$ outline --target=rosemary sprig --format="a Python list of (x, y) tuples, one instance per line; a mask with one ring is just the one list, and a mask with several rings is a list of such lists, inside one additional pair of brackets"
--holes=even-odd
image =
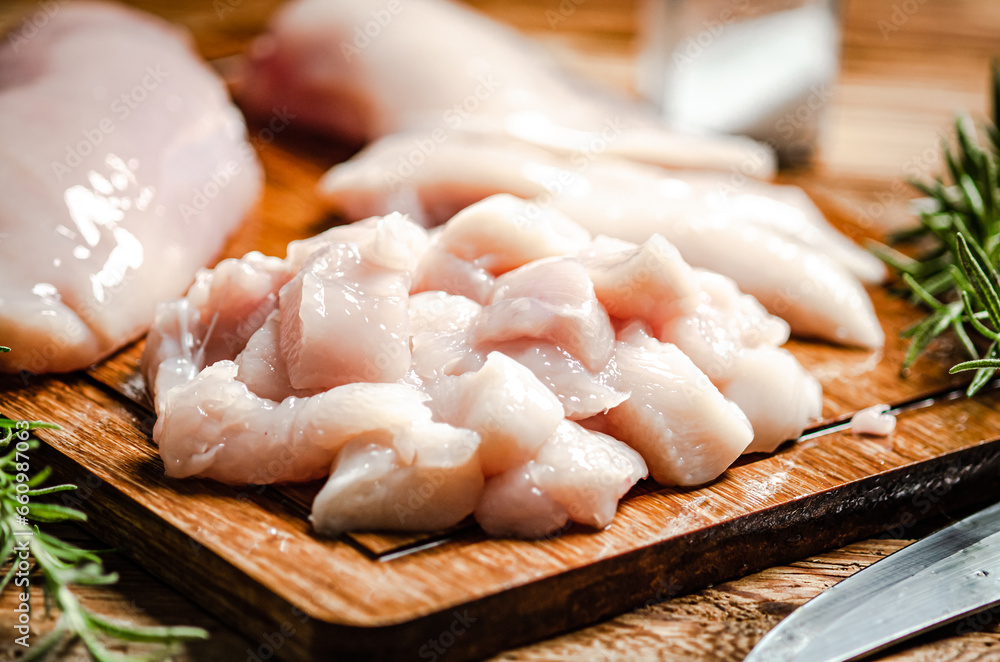
[[(40, 575), (44, 593), (46, 615), (54, 606), (61, 612), (54, 630), (39, 642), (30, 646), (21, 661), (41, 660), (77, 640), (81, 641), (92, 658), (99, 662), (124, 662), (128, 660), (161, 659), (162, 653), (146, 657), (125, 656), (108, 650), (102, 642), (104, 636), (127, 641), (171, 644), (182, 639), (207, 638), (206, 630), (190, 627), (141, 627), (113, 622), (85, 608), (71, 590), (71, 586), (109, 584), (117, 582), (117, 574), (104, 571), (101, 558), (95, 553), (49, 535), (27, 522), (44, 523), (86, 519), (85, 514), (76, 509), (36, 500), (49, 494), (76, 489), (74, 484), (41, 487), (51, 473), (49, 467), (27, 478), (30, 455), (38, 446), (38, 441), (21, 433), (26, 430), (59, 427), (50, 423), (18, 421), (1, 418), (0, 429), (5, 430), (0, 447), (10, 449), (0, 460), (0, 568), (10, 563), (10, 567), (0, 580), (0, 592), (14, 580), (19, 592), (27, 593), (31, 583)], [(33, 567), (25, 572), (25, 557), (31, 559)], [(19, 441), (10, 443), (15, 436)]]
[(929, 181), (914, 181), (910, 184), (927, 196), (913, 202), (918, 211), (919, 227), (893, 236), (892, 243), (905, 243), (912, 247), (917, 257), (912, 258), (888, 246), (871, 241), (871, 249), (899, 274), (911, 293), (911, 300), (930, 309), (928, 316), (903, 332), (911, 340), (902, 367), (905, 373), (937, 336), (952, 330), (971, 360), (956, 365), (951, 372), (975, 369), (976, 373), (967, 391), (970, 396), (987, 384), (1000, 366), (1000, 274), (996, 271), (1000, 258), (1000, 97), (1000, 61), (994, 61), (992, 68), (992, 119), (979, 128), (965, 113), (955, 119), (953, 145), (943, 144), (945, 173)]

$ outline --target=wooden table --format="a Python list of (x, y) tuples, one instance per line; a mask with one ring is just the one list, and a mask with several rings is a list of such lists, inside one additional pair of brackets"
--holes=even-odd
[[(908, 221), (906, 203), (912, 194), (903, 182), (908, 175), (937, 172), (939, 145), (955, 110), (965, 108), (978, 115), (987, 112), (988, 61), (1000, 44), (1000, 4), (992, 0), (858, 0), (844, 3), (842, 73), (829, 104), (819, 159), (811, 168), (782, 176), (878, 227), (895, 227)], [(499, 655), (502, 660), (740, 660), (764, 633), (797, 606), (840, 579), (907, 544), (908, 539), (871, 539), (685, 596), (685, 587), (663, 583), (661, 601), (607, 622)], [(473, 0), (481, 9), (538, 37), (570, 68), (623, 89), (630, 90), (636, 44), (636, 6), (607, 0), (522, 0), (518, 3)], [(269, 658), (267, 633), (250, 640), (232, 631), (128, 560), (127, 553), (110, 555), (108, 565), (122, 574), (116, 586), (79, 590), (88, 605), (102, 613), (140, 623), (201, 625), (213, 633), (210, 641), (181, 647), (177, 660), (248, 660)], [(156, 3), (149, 0), (137, 4), (192, 27), (200, 49), (208, 58), (236, 53), (249, 36), (258, 32), (274, 0)], [(989, 613), (888, 652), (884, 660), (991, 659), (1000, 640), (996, 616)], [(0, 596), (0, 631), (9, 632), (15, 599), (11, 590)], [(100, 548), (98, 540), (72, 526), (62, 526), (56, 532)], [(933, 512), (937, 520), (907, 530), (905, 536), (918, 536), (948, 517)], [(11, 25), (19, 8), (17, 3), (0, 8), (0, 21)], [(53, 623), (37, 615), (32, 622), (42, 635)], [(63, 660), (87, 659), (81, 649), (64, 651)], [(0, 651), (0, 660), (13, 659), (16, 653), (7, 646)], [(121, 645), (122, 651), (142, 652), (140, 645)]]

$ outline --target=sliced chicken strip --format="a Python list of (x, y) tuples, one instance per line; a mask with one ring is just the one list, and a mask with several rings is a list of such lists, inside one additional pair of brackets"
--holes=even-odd
[(0, 355), (0, 371), (62, 372), (87, 367), (143, 334), (152, 322), (157, 301), (180, 295), (192, 282), (196, 270), (214, 258), (261, 191), (261, 171), (238, 110), (231, 104), (221, 81), (193, 52), (187, 37), (165, 22), (119, 6), (80, 2), (61, 6), (30, 39), (5, 40), (0, 50), (0, 177), (9, 193), (0, 199), (0, 293), (0, 339), (14, 350)]
[[(654, 179), (662, 197), (659, 202), (674, 201), (663, 213), (694, 218), (718, 213), (736, 224), (753, 224), (828, 255), (864, 282), (881, 282), (887, 273), (884, 264), (873, 255), (852, 242), (832, 227), (808, 196), (798, 187), (741, 179), (735, 185), (728, 175), (687, 171), (665, 171), (602, 155), (584, 162), (574, 162), (529, 145), (483, 136), (461, 136), (441, 145), (403, 178), (394, 174), (413, 146), (414, 134), (402, 133), (385, 137), (370, 144), (350, 160), (334, 166), (319, 183), (319, 191), (329, 203), (353, 220), (390, 212), (393, 205), (422, 219), (428, 225), (444, 223), (460, 210), (493, 194), (508, 193), (523, 198), (546, 198), (585, 194), (596, 181), (605, 189), (623, 188), (632, 191), (635, 181), (648, 187)], [(615, 236), (614, 226), (590, 231)]]
[(241, 104), (252, 112), (268, 114), (276, 104), (296, 115), (299, 122), (356, 144), (404, 130), (422, 130), (419, 154), (426, 154), (458, 132), (503, 135), (567, 154), (588, 153), (598, 149), (637, 160), (673, 167), (733, 169), (763, 177), (773, 174), (774, 158), (768, 149), (746, 138), (687, 134), (675, 132), (634, 104), (589, 92), (566, 80), (540, 49), (514, 31), (464, 7), (439, 0), (411, 0), (391, 19), (389, 38), (370, 38), (360, 32), (375, 14), (389, 11), (379, 0), (346, 3), (335, 0), (300, 0), (281, 9), (267, 32), (252, 45), (240, 89)]
[[(478, 195), (504, 191), (528, 199), (540, 208), (555, 208), (594, 234), (604, 234), (641, 244), (657, 232), (677, 247), (686, 262), (733, 277), (743, 291), (753, 295), (771, 311), (791, 323), (794, 333), (862, 347), (881, 347), (885, 338), (867, 294), (857, 278), (876, 278), (885, 273), (875, 258), (845, 240), (830, 240), (834, 233), (811, 204), (802, 207), (751, 192), (721, 193), (721, 188), (707, 185), (704, 174), (693, 177), (606, 159), (597, 159), (578, 171), (567, 161), (521, 146), (494, 142), (466, 144), (456, 141), (443, 144), (401, 185), (416, 190), (420, 209), (410, 210), (432, 222), (444, 222), (448, 218), (430, 215), (427, 210), (450, 210), (474, 201)], [(399, 135), (372, 146), (348, 162), (332, 169), (321, 183), (320, 189), (349, 215), (377, 213), (399, 196), (385, 176), (406, 140)], [(754, 184), (753, 191), (772, 191), (763, 184)], [(778, 196), (796, 200), (778, 188)]]

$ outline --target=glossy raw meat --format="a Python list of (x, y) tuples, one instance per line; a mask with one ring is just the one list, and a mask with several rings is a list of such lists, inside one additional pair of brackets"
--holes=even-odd
[(477, 452), (480, 437), (472, 431), (440, 423), (422, 422), (414, 425), (403, 440), (415, 448), (409, 461), (394, 447), (358, 439), (351, 442), (341, 452), (330, 478), (315, 499), (310, 519), (318, 534), (335, 535), (348, 530), (435, 530), (455, 525), (472, 513), (482, 494), (484, 481)]
[(512, 195), (494, 195), (464, 209), (442, 226), (436, 238), (442, 247), (451, 254), (485, 269), (496, 277), (538, 259), (577, 253), (590, 245), (591, 235), (580, 226), (555, 210), (536, 207)]
[(451, 213), (488, 195), (503, 192), (524, 198), (535, 215), (558, 210), (591, 232), (641, 243), (657, 232), (676, 246), (687, 263), (733, 277), (743, 291), (753, 295), (773, 313), (788, 321), (795, 333), (863, 347), (880, 347), (885, 338), (861, 281), (874, 282), (885, 276), (881, 262), (837, 233), (800, 190), (747, 181), (734, 187), (727, 176), (673, 172), (602, 157), (579, 169), (571, 161), (531, 147), (503, 141), (454, 139), (439, 146), (413, 174), (397, 182), (385, 176), (405, 154), (412, 137), (397, 134), (376, 142), (349, 161), (333, 168), (321, 181), (320, 189), (330, 202), (353, 220), (397, 208), (429, 224), (445, 222)]
[(787, 350), (769, 347), (743, 349), (737, 359), (734, 377), (720, 386), (721, 393), (741, 408), (754, 427), (754, 439), (744, 452), (771, 452), (784, 441), (798, 438), (808, 423), (819, 419), (822, 412), (822, 395), (820, 383), (807, 372)]
[(443, 377), (428, 387), (433, 401), (431, 406), (440, 420), (475, 431), (481, 436), (480, 459), (483, 472), (487, 477), (501, 473), (532, 458), (548, 437), (553, 433), (565, 414), (559, 400), (528, 368), (499, 352), (491, 352), (481, 368), (455, 377)]
[(358, 383), (341, 386), (308, 398), (289, 397), (280, 402), (264, 399), (249, 391), (246, 385), (236, 379), (238, 368), (233, 361), (222, 360), (204, 369), (191, 381), (174, 387), (162, 395), (162, 410), (154, 428), (153, 439), (159, 446), (167, 475), (180, 478), (198, 476), (233, 484), (262, 484), (316, 479), (327, 475), (340, 448), (349, 441), (361, 437), (395, 444), (411, 459), (415, 450), (409, 440), (413, 427), (430, 422), (431, 412), (426, 405), (427, 395), (407, 385)]
[[(635, 322), (623, 330), (616, 345), (616, 358), (621, 374), (620, 389), (630, 391), (630, 398), (606, 414), (607, 432), (636, 449), (643, 457), (653, 478), (664, 485), (697, 485), (715, 479), (749, 446), (754, 434), (751, 424), (739, 407), (725, 398), (703, 373), (674, 345), (660, 342), (649, 336), (641, 323)], [(773, 407), (783, 407), (784, 403), (772, 402)]]
[(188, 381), (206, 366), (223, 359), (234, 359), (277, 307), (279, 289), (294, 275), (283, 260), (253, 252), (239, 259), (224, 259), (212, 270), (200, 269), (186, 297), (160, 303), (157, 307), (153, 323), (146, 340), (142, 361), (143, 375), (154, 399), (159, 404), (159, 396), (175, 384)]
[(648, 325), (657, 340), (673, 343), (730, 399), (740, 406), (753, 427), (754, 439), (747, 451), (772, 450), (784, 440), (798, 437), (822, 412), (821, 386), (790, 354), (777, 348), (788, 339), (788, 324), (766, 312), (755, 298), (740, 292), (733, 281), (717, 273), (691, 269), (681, 258), (675, 248), (659, 235), (654, 235), (640, 246), (621, 240), (599, 238), (583, 254), (601, 304), (619, 321), (640, 320)]
[(745, 138), (689, 135), (673, 131), (644, 113), (637, 105), (599, 96), (567, 80), (535, 46), (514, 31), (456, 4), (439, 0), (408, 0), (392, 9), (381, 1), (302, 0), (285, 6), (272, 22), (269, 33), (252, 44), (240, 94), (243, 107), (267, 115), (275, 105), (285, 107), (303, 123), (351, 142), (365, 142), (403, 130), (421, 130), (417, 154), (426, 154), (458, 132), (502, 135), (564, 153), (600, 151), (667, 166), (730, 169), (767, 177), (774, 168), (773, 156), (766, 148)]
[(610, 526), (620, 500), (636, 482), (647, 475), (646, 464), (638, 453), (612, 437), (585, 429), (570, 421), (563, 421), (541, 447), (533, 459), (487, 481), (483, 496), (476, 510), (476, 519), (487, 533), (492, 535), (537, 538), (559, 531), (569, 520), (599, 529)]
[(552, 344), (532, 339), (523, 339), (502, 343), (490, 344), (491, 348), (510, 357), (527, 368), (558, 397), (569, 420), (580, 420), (604, 412), (626, 400), (629, 394), (617, 389), (620, 377), (614, 355), (600, 371), (593, 372), (567, 350)]
[(261, 173), (239, 112), (231, 105), (221, 82), (193, 53), (185, 36), (163, 22), (117, 6), (69, 2), (52, 15), (31, 39), (5, 40), (0, 50), (0, 178), (8, 192), (0, 200), (0, 340), (15, 350), (0, 356), (0, 371), (64, 371), (87, 367), (143, 333), (152, 322), (156, 302), (179, 295), (190, 285), (196, 270), (217, 255), (227, 237), (257, 198), (261, 185)]
[(589, 369), (596, 372), (602, 370), (613, 354), (614, 333), (607, 313), (598, 300), (585, 266), (576, 258), (555, 257), (534, 261), (498, 277), (489, 306), (485, 306), (471, 333), (473, 344), (478, 346), (523, 338), (530, 338), (549, 342), (561, 347), (578, 359)]
[(417, 383), (432, 382), (448, 375), (455, 375), (478, 369), (486, 361), (486, 353), (473, 347), (469, 341), (469, 330), (480, 314), (482, 307), (477, 303), (463, 296), (439, 291), (417, 293), (408, 301), (410, 317), (411, 370)]
[[(641, 245), (604, 237), (591, 241), (586, 232), (555, 211), (526, 221), (531, 204), (507, 195), (483, 201), (431, 235), (398, 213), (374, 218), (290, 244), (284, 260), (254, 253), (201, 272), (187, 297), (161, 304), (143, 360), (158, 415), (153, 435), (171, 477), (202, 476), (233, 483), (300, 481), (331, 475), (312, 508), (315, 530), (330, 535), (353, 529), (433, 529), (455, 525), (473, 512), (488, 534), (534, 537), (556, 533), (570, 521), (597, 528), (608, 526), (624, 493), (649, 471), (662, 485), (697, 485), (718, 477), (744, 450), (766, 450), (801, 432), (821, 406), (819, 385), (781, 345), (789, 329), (725, 276), (689, 267), (670, 243), (656, 234)], [(488, 273), (487, 305), (447, 290), (408, 292), (441, 255)], [(343, 367), (371, 366), (369, 374)]]

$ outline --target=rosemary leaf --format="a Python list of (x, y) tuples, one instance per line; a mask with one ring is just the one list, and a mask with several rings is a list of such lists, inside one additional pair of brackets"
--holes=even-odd
[[(29, 651), (19, 659), (36, 661), (56, 658), (60, 650), (76, 641), (82, 642), (89, 655), (98, 662), (117, 662), (136, 661), (144, 658), (128, 657), (110, 651), (101, 640), (109, 638), (171, 645), (182, 639), (206, 638), (208, 633), (197, 627), (140, 627), (112, 622), (82, 606), (70, 588), (75, 585), (105, 585), (117, 582), (118, 574), (106, 571), (97, 552), (81, 548), (42, 531), (37, 523), (84, 520), (87, 516), (80, 510), (40, 500), (47, 495), (77, 488), (72, 485), (42, 486), (51, 473), (47, 468), (26, 479), (28, 459), (38, 447), (38, 440), (31, 438), (26, 440), (22, 432), (41, 428), (60, 429), (55, 425), (38, 421), (28, 422), (0, 418), (0, 441), (9, 446), (16, 432), (18, 442), (0, 457), (0, 561), (9, 562), (13, 557), (15, 540), (27, 540), (28, 552), (36, 567), (31, 577), (40, 577), (47, 614), (52, 607), (60, 611), (59, 621), (53, 631), (39, 642), (32, 644)], [(0, 580), (0, 592), (8, 585), (19, 566), (15, 562)], [(27, 484), (31, 488), (26, 492), (15, 488)]]

